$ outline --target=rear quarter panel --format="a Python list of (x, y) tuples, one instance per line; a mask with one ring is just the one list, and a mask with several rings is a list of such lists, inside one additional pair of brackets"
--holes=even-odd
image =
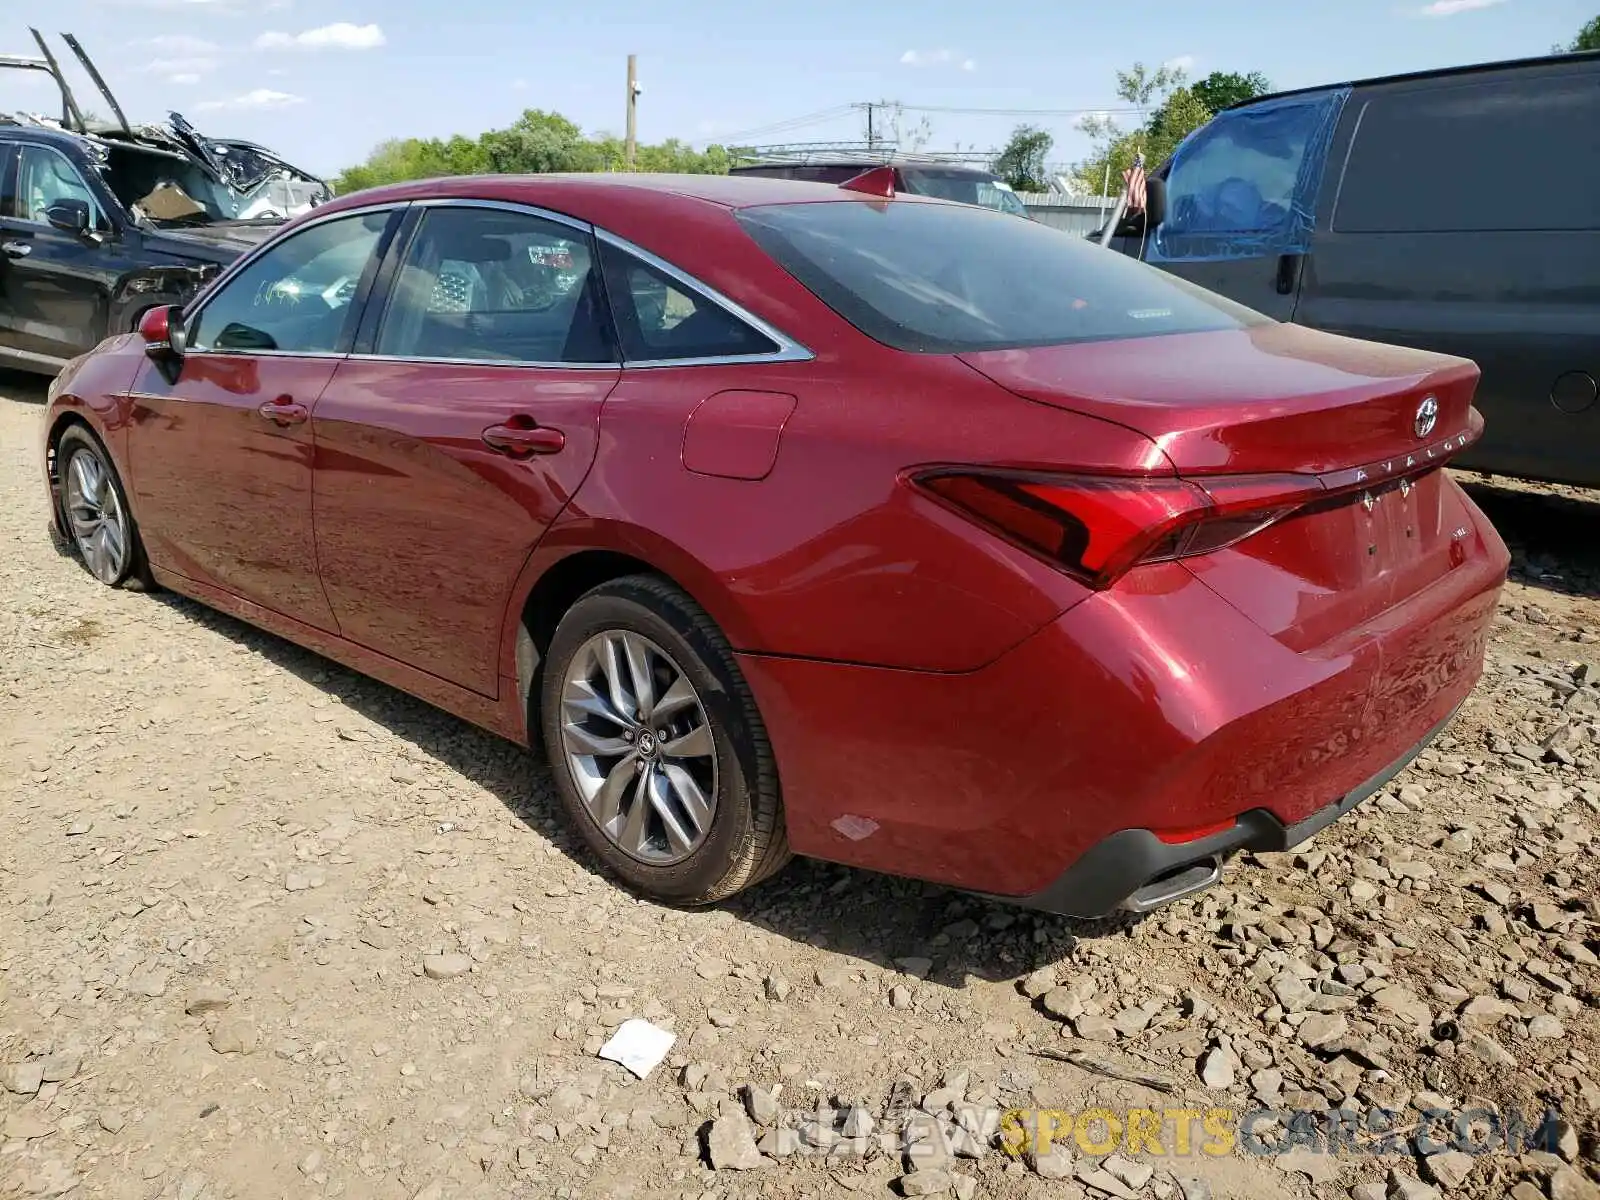
[[(809, 363), (627, 370), (603, 409), (597, 463), (572, 503), (535, 552), (520, 595), (555, 562), (579, 549), (604, 548), (641, 558), (674, 578), (706, 608), (738, 650), (931, 671), (968, 671), (987, 663), (1091, 593), (1072, 579), (924, 496), (904, 476), (916, 465), (980, 462), (1019, 467), (1074, 464), (1129, 470), (1160, 456), (1148, 439), (1108, 423), (1013, 397), (955, 360), (870, 348)], [(731, 387), (796, 396), (771, 472), (758, 481), (693, 474), (683, 464), (684, 425), (705, 397)], [(502, 645), (502, 674), (514, 674), (514, 626)]]

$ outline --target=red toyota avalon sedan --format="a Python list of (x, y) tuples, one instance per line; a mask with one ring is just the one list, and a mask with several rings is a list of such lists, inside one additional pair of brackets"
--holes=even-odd
[(544, 743), (567, 817), (616, 878), (666, 902), (712, 902), (771, 875), (794, 853), (927, 880), (1082, 918), (1145, 912), (1212, 883), (1230, 853), (1294, 846), (1383, 786), (1448, 720), (1476, 681), (1508, 556), (1501, 539), (1441, 467), (1481, 435), (1472, 363), (1284, 326), (1167, 275), (1042, 226), (978, 208), (898, 194), (875, 172), (841, 187), (781, 180), (637, 176), (450, 179), (365, 192), (317, 209), (241, 260), (184, 309), (163, 309), (71, 364), (52, 389), (43, 459), (56, 525), (104, 585), (161, 585), (256, 624), (521, 743)]

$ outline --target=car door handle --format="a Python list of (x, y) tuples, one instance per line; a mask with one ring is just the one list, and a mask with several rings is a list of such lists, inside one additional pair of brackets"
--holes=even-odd
[(529, 424), (502, 423), (492, 426), (484, 430), (481, 436), (484, 443), (497, 452), (512, 457), (524, 457), (537, 454), (550, 454), (560, 452), (565, 446), (565, 436), (560, 430)]
[(1290, 253), (1279, 256), (1275, 282), (1276, 291), (1281, 295), (1292, 295), (1298, 289), (1303, 260), (1303, 255)]
[(32, 247), (27, 241), (14, 240), (0, 244), (0, 250), (5, 256), (13, 259), (26, 257), (31, 253)]
[(286, 426), (304, 423), (309, 418), (309, 408), (294, 401), (289, 397), (285, 396), (261, 405), (257, 410), (260, 416), (273, 421), (281, 426)]

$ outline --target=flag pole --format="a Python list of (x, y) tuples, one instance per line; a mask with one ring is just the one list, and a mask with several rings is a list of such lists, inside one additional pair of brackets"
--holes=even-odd
[(1145, 155), (1141, 152), (1136, 155), (1134, 166), (1126, 173), (1125, 184), (1111, 219), (1102, 230), (1099, 243), (1102, 248), (1108, 247), (1111, 236), (1127, 211), (1131, 195), (1133, 172), (1143, 168)]

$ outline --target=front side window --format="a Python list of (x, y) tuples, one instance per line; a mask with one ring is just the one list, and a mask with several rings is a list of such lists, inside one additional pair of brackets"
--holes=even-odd
[(588, 364), (614, 361), (588, 234), (571, 226), (516, 211), (469, 206), (427, 209), (407, 252), (375, 349), (379, 355), (434, 360)]
[(47, 222), (47, 213), (51, 205), (63, 200), (81, 201), (89, 206), (91, 228), (103, 230), (106, 226), (99, 203), (77, 168), (58, 152), (44, 147), (23, 144), (18, 169), (18, 178), (14, 203), (19, 219), (43, 224)]
[(314, 353), (332, 353), (342, 349), (359, 280), (374, 256), (389, 218), (388, 212), (373, 212), (326, 221), (299, 232), (270, 248), (227, 281), (207, 300), (187, 330), (189, 348), (197, 351)]
[(601, 249), (606, 285), (625, 361), (652, 362), (751, 356), (778, 352), (777, 344), (700, 293), (642, 259), (614, 245), (603, 243)]
[(1340, 91), (1264, 102), (1224, 112), (1190, 136), (1173, 155), (1166, 172), (1167, 211), (1148, 252), (1149, 261), (1193, 261), (1238, 259), (1308, 251), (1315, 220), (1316, 202), (1332, 132), (1347, 92)]
[(1267, 318), (1161, 271), (1043, 225), (975, 207), (905, 200), (876, 203), (850, 201), (760, 206), (740, 210), (738, 219), (768, 254), (846, 320), (871, 337), (894, 348), (914, 352), (949, 353), (1239, 328), (1266, 322)]

